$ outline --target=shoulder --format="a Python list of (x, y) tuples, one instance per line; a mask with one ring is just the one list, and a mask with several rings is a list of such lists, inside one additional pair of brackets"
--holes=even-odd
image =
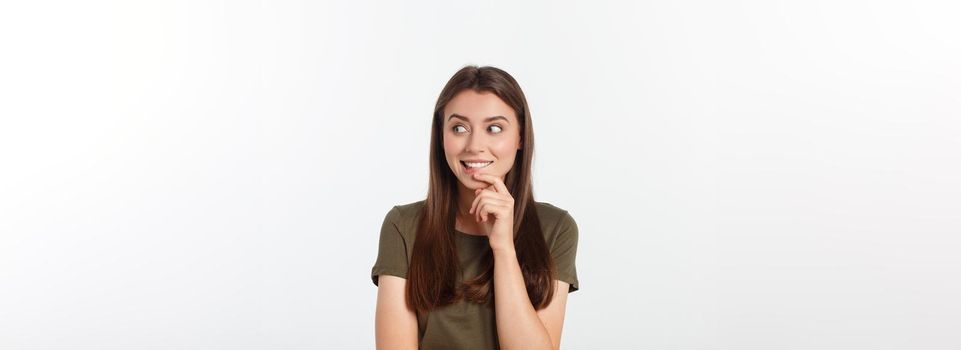
[(422, 208), (425, 204), (425, 200), (421, 200), (419, 201), (396, 205), (391, 208), (386, 215), (385, 219), (385, 223), (389, 223), (395, 226), (405, 239), (412, 239), (417, 230), (418, 218)]
[(562, 217), (565, 215), (569, 215), (567, 210), (561, 208), (551, 203), (547, 202), (541, 202), (535, 201), (535, 207), (538, 213), (539, 218), (543, 220), (546, 219), (549, 221), (553, 219), (557, 219)]
[(556, 239), (561, 235), (572, 235), (576, 238), (576, 224), (571, 214), (566, 210), (548, 202), (535, 202), (535, 206), (541, 226), (548, 243)]
[(558, 223), (569, 221), (573, 221), (571, 214), (566, 210), (548, 202), (535, 202), (535, 208), (537, 211), (538, 217), (543, 224)]
[(393, 215), (395, 219), (407, 219), (416, 218), (419, 214), (421, 210), (425, 203), (425, 200), (420, 200), (412, 203), (400, 204), (393, 206), (388, 214)]

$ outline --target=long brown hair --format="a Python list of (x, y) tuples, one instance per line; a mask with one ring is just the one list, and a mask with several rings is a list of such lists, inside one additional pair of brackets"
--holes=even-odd
[(430, 171), (427, 198), (420, 214), (408, 275), (407, 304), (420, 314), (456, 302), (465, 297), (469, 302), (493, 304), (493, 278), (494, 272), (493, 255), (489, 248), (483, 257), (481, 274), (459, 285), (460, 267), (453, 236), (458, 199), (457, 180), (446, 160), (443, 146), (444, 108), (459, 92), (470, 89), (480, 92), (491, 92), (513, 108), (520, 124), (521, 145), (512, 168), (505, 176), (505, 184), (514, 200), (514, 244), (529, 298), (536, 309), (542, 309), (550, 303), (554, 290), (555, 268), (544, 238), (535, 206), (531, 177), (531, 168), (534, 149), (533, 127), (526, 99), (519, 85), (511, 75), (495, 67), (466, 66), (453, 75), (441, 92), (435, 105), (430, 144)]

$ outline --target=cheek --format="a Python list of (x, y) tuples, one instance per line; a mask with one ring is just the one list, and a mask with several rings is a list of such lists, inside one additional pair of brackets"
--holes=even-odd
[(495, 155), (498, 159), (505, 160), (512, 160), (516, 155), (516, 141), (512, 140), (503, 140), (491, 145), (491, 150)]
[(445, 137), (443, 143), (443, 147), (445, 152), (448, 156), (452, 156), (456, 154), (457, 152), (457, 142), (451, 138), (447, 137)]

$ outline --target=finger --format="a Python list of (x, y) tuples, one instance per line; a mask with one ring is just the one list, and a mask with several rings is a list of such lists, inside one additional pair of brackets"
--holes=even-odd
[(485, 203), (481, 203), (481, 207), (479, 208), (480, 214), (481, 219), (480, 222), (486, 222), (487, 220), (488, 211), (489, 203), (483, 202)]
[(483, 189), (478, 189), (475, 191), (476, 195), (472, 203), (473, 209), (473, 213), (475, 216), (475, 222), (482, 222), (482, 217), (479, 212), (479, 206), (487, 196), (485, 194)]
[(488, 202), (484, 207), (484, 223), (493, 215), (496, 220), (506, 215), (504, 209), (507, 208), (504, 204), (493, 202)]
[(475, 214), (477, 223), (478, 222), (483, 222), (484, 220), (484, 211), (486, 206), (486, 202), (481, 202), (479, 203)]
[(475, 208), (474, 217), (475, 215), (475, 221), (477, 222), (481, 222), (481, 211), (480, 213), (482, 203), (479, 202), (479, 198), (478, 198), (474, 200), (478, 202), (477, 208)]
[(474, 213), (476, 222), (483, 222), (483, 215), (481, 212), (482, 207), (485, 202), (485, 199), (489, 196), (485, 196), (484, 193), (485, 191), (481, 190), (479, 194), (475, 197), (474, 202), (476, 204)]
[(487, 174), (479, 173), (475, 173), (474, 177), (479, 180), (492, 184), (496, 191), (503, 194), (510, 194), (506, 186), (503, 182), (499, 177)]
[(496, 198), (501, 195), (496, 192), (492, 190), (482, 189), (475, 189), (475, 197), (472, 203), (469, 213), (475, 213), (477, 205), (479, 201), (486, 197), (491, 197)]
[(479, 199), (478, 194), (482, 189), (479, 189), (475, 190), (475, 197), (473, 201), (472, 202), (471, 208), (468, 212), (473, 214), (476, 209), (476, 205), (477, 205)]
[(482, 208), (480, 204), (478, 204), (478, 206), (475, 210), (474, 216), (475, 222), (481, 222), (482, 220), (481, 212)]
[(499, 213), (502, 214), (503, 209), (508, 208), (507, 204), (504, 200), (493, 198), (487, 198), (479, 204), (478, 209), (478, 214), (482, 216), (481, 222), (485, 222), (489, 219), (489, 215), (493, 215), (497, 218)]
[(472, 204), (472, 213), (477, 211), (480, 204), (486, 201), (494, 201), (501, 204), (505, 204), (508, 203), (508, 200), (501, 197), (501, 195), (489, 190), (485, 190), (475, 197)]

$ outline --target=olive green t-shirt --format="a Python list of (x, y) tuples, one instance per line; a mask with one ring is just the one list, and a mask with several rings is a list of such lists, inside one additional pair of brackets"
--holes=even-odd
[[(499, 349), (493, 308), (485, 305), (462, 301), (431, 311), (425, 315), (417, 314), (420, 349)], [(377, 285), (379, 275), (384, 274), (406, 278), (417, 227), (417, 216), (426, 201), (394, 206), (387, 214), (381, 227), (378, 255), (371, 273), (373, 283)], [(545, 240), (554, 260), (558, 279), (570, 284), (569, 293), (579, 289), (575, 265), (578, 234), (576, 223), (567, 211), (545, 202), (535, 202)], [(474, 277), (481, 273), (480, 262), (489, 245), (487, 236), (472, 235), (455, 230), (455, 241), (462, 270), (461, 281)]]

